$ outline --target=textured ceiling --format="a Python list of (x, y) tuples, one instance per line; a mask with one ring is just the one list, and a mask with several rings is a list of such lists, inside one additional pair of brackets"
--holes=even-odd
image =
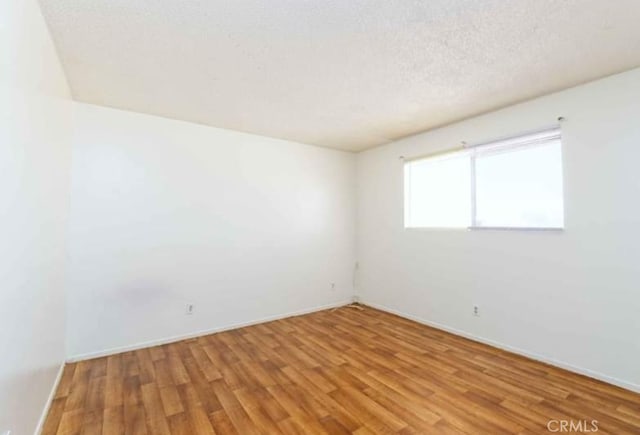
[(40, 0), (76, 100), (340, 149), (360, 150), (443, 124), (640, 65), (640, 0), (93, 0)]

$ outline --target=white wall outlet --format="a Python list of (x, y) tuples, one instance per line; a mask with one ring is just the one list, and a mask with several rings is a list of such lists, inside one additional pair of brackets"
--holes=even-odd
[(335, 291), (336, 289), (336, 284), (334, 283), (330, 283), (330, 287), (332, 291)]
[(480, 316), (479, 307), (476, 305), (474, 305), (473, 308), (473, 314), (475, 317), (479, 317)]
[(188, 315), (189, 315), (193, 314), (194, 310), (194, 305), (192, 304), (187, 304), (185, 313)]

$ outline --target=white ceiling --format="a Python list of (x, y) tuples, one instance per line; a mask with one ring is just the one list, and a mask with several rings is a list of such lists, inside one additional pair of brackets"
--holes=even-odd
[(394, 139), (640, 65), (640, 0), (58, 0), (40, 0), (76, 100), (335, 148), (355, 151), (382, 144)]

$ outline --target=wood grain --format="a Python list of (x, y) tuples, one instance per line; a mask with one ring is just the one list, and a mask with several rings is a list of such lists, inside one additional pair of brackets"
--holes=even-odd
[(597, 421), (600, 434), (640, 433), (640, 395), (632, 392), (366, 307), (362, 311), (345, 307), (267, 323), (112, 356), (66, 365), (42, 434), (252, 434), (504, 434), (546, 434), (549, 420)]

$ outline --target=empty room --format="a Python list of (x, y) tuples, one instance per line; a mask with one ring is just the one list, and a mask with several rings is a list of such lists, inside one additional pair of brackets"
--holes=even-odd
[(640, 0), (2, 0), (0, 10), (0, 435), (385, 434), (640, 434)]

